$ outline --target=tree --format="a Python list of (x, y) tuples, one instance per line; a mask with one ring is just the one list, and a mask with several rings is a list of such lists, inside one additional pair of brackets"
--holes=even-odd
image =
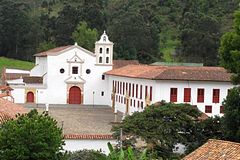
[(193, 140), (196, 134), (197, 130), (197, 123), (194, 119), (196, 120), (200, 114), (197, 109), (187, 104), (177, 104), (167, 103), (163, 102), (158, 105), (153, 105), (148, 107), (142, 112), (135, 112), (132, 116), (128, 116), (124, 119), (122, 124), (114, 128), (115, 134), (118, 135), (119, 128), (122, 128), (124, 135), (130, 139), (142, 138), (147, 144), (148, 149), (157, 152), (158, 157), (166, 158), (170, 158), (173, 154), (172, 150), (177, 143), (188, 144), (188, 142)]
[(79, 150), (81, 151), (77, 151), (69, 154), (68, 160), (106, 160), (107, 156), (102, 153), (97, 151), (91, 150)]
[(32, 53), (35, 52), (37, 41), (36, 42), (37, 36), (37, 32), (36, 28), (33, 28), (36, 26), (36, 22), (32, 19), (30, 18), (28, 14), (29, 8), (25, 3), (18, 2), (10, 0), (4, 0), (0, 1), (0, 14), (1, 20), (0, 29), (0, 54), (1, 56), (5, 56), (13, 58), (17, 58), (21, 59), (30, 60), (32, 59)]
[(223, 103), (224, 109), (223, 126), (224, 130), (225, 138), (232, 141), (240, 142), (240, 102), (240, 88), (238, 87), (237, 87), (230, 90), (228, 95), (226, 99)]
[(219, 49), (221, 64), (223, 66), (231, 72), (234, 73), (233, 77), (233, 83), (236, 84), (240, 84), (240, 28), (239, 30), (240, 22), (240, 10), (238, 11), (236, 11), (234, 15), (234, 30), (230, 32), (225, 33), (222, 37), (221, 40), (221, 44)]
[(57, 125), (57, 121), (52, 118), (45, 113), (39, 115), (36, 110), (32, 110), (27, 114), (19, 116), (16, 120), (10, 120), (5, 123), (1, 126), (0, 133), (0, 160), (7, 160), (11, 159), (18, 160), (54, 160), (58, 159), (61, 154), (60, 151), (62, 150), (63, 140), (62, 131)]
[(46, 51), (50, 49), (57, 47), (56, 46), (52, 41), (48, 42), (46, 41), (44, 41), (40, 43), (37, 49), (37, 52), (41, 52)]
[(63, 9), (59, 12), (55, 22), (56, 29), (55, 30), (55, 42), (57, 46), (73, 44), (74, 42), (72, 38), (71, 39), (72, 35), (73, 32), (80, 20), (77, 8), (70, 5), (65, 5)]
[[(234, 30), (230, 32), (225, 33), (222, 37), (221, 39), (221, 43), (219, 51), (221, 59), (221, 65), (225, 67), (228, 70), (233, 73), (232, 78), (232, 82), (237, 85), (239, 85), (240, 83), (240, 26), (240, 10), (239, 10), (235, 12), (234, 17)], [(234, 141), (240, 142), (240, 106), (239, 101), (240, 103), (240, 90), (239, 86), (238, 86), (230, 90), (229, 91), (226, 100), (223, 102), (224, 110), (223, 122), (224, 132), (226, 136), (226, 139)]]
[(86, 22), (80, 22), (77, 26), (75, 30), (72, 34), (72, 37), (74, 41), (78, 43), (78, 45), (82, 46), (82, 47), (87, 49), (91, 51), (93, 51), (95, 46), (95, 45), (96, 40), (97, 42), (98, 34), (96, 29), (92, 29), (88, 28), (88, 27)]
[(177, 55), (180, 60), (186, 62), (192, 62), (203, 63), (204, 65), (208, 65), (212, 66), (217, 65), (218, 61), (218, 52), (220, 33), (220, 24), (218, 20), (206, 12), (210, 9), (207, 7), (202, 8), (200, 1), (189, 1), (186, 6), (186, 8), (183, 12), (183, 16), (180, 23), (180, 39), (181, 43), (177, 51), (178, 55)]

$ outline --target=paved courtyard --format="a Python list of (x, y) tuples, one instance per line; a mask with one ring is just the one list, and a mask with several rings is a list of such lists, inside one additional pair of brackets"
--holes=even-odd
[[(67, 105), (49, 105), (49, 112), (50, 116), (51, 116), (58, 121), (58, 123), (59, 127), (63, 127), (63, 133), (66, 134), (111, 134), (112, 122), (116, 121), (115, 120), (115, 117), (111, 108), (107, 106), (99, 106)], [(29, 104), (25, 104), (25, 107), (30, 110), (34, 108), (38, 110), (40, 113), (44, 111), (45, 110), (45, 106), (41, 105)], [(122, 117), (122, 113), (118, 113), (117, 116), (117, 122), (121, 121)]]

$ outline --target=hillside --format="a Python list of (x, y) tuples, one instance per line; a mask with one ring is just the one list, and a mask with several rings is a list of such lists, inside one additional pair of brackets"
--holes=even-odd
[(0, 69), (1, 71), (3, 67), (10, 68), (18, 69), (29, 70), (33, 68), (34, 67), (34, 63), (26, 61), (17, 60), (9, 58), (1, 57), (0, 58)]
[[(88, 35), (88, 29), (95, 29), (99, 37), (105, 29), (111, 40), (115, 43), (114, 48), (114, 59), (136, 59), (143, 63), (150, 63), (158, 61), (189, 62), (203, 63), (212, 66), (218, 65), (218, 50), (221, 36), (226, 32), (232, 29), (233, 14), (238, 8), (239, 0), (226, 1), (212, 0), (194, 0), (190, 1), (172, 0), (145, 0), (141, 1), (137, 0), (21, 0), (17, 1), (3, 0), (0, 3), (0, 56), (9, 57), (18, 59), (33, 60), (32, 54), (59, 46), (74, 44), (75, 39), (71, 36), (81, 22), (87, 22), (87, 27), (83, 28), (81, 35)], [(82, 39), (91, 44), (95, 44), (95, 38), (87, 36)], [(87, 48), (86, 46), (82, 45), (82, 47)], [(79, 41), (78, 44), (83, 44)]]

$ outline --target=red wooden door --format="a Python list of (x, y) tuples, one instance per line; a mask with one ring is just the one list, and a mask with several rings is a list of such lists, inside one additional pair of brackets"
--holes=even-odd
[(34, 102), (34, 93), (32, 92), (28, 92), (27, 95), (27, 102), (32, 103)]
[(81, 104), (81, 91), (79, 87), (73, 86), (75, 87), (71, 87), (69, 91), (69, 104)]

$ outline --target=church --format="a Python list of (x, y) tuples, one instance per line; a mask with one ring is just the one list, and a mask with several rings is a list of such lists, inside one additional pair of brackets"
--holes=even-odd
[(83, 48), (76, 43), (73, 45), (59, 47), (43, 52), (35, 54), (35, 67), (29, 73), (29, 75), (22, 76), (14, 79), (6, 80), (7, 84), (12, 88), (11, 94), (15, 103), (57, 104), (72, 104), (95, 105), (106, 105), (126, 114), (130, 114), (137, 111), (142, 111), (148, 105), (164, 100), (168, 102), (179, 103), (188, 103), (197, 106), (199, 110), (210, 116), (223, 114), (223, 109), (222, 102), (227, 95), (228, 89), (233, 87), (230, 80), (231, 74), (227, 72), (224, 68), (218, 67), (190, 66), (177, 66), (155, 65), (131, 64), (127, 63), (119, 67), (114, 63), (113, 56), (113, 47), (114, 43), (110, 41), (105, 31), (100, 38), (95, 44), (95, 51), (94, 53)]

